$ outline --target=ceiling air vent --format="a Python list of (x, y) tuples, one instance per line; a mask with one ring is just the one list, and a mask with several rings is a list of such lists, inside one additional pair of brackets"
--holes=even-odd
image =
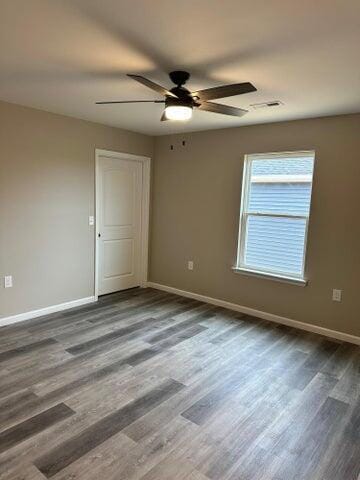
[(283, 102), (277, 100), (275, 101), (269, 101), (267, 102), (254, 104), (250, 105), (250, 107), (256, 110), (256, 109), (260, 109), (267, 108), (276, 107), (284, 105)]

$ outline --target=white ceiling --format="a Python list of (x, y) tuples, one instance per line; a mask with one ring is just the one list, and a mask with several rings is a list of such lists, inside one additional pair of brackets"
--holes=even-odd
[[(252, 124), (360, 111), (360, 0), (89, 0), (1, 0), (0, 21), (0, 99), (7, 101), (154, 135)], [(251, 81), (259, 90), (254, 93), (225, 99), (221, 102), (247, 109), (250, 104), (279, 99), (285, 106), (253, 111), (240, 119), (197, 110), (189, 123), (159, 122), (163, 106), (153, 104), (102, 106), (93, 105), (98, 100), (161, 99), (145, 87), (126, 77), (125, 73), (139, 73), (166, 86), (171, 86), (166, 73), (173, 69), (187, 69), (193, 74), (189, 86), (192, 90), (224, 84)]]

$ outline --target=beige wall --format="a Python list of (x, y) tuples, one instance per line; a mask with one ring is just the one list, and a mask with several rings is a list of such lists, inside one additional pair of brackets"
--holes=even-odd
[[(94, 214), (94, 174), (95, 148), (152, 156), (153, 139), (147, 136), (71, 118), (4, 103), (0, 104), (0, 317), (33, 310), (94, 295), (94, 227), (88, 226), (88, 216)], [(4, 289), (3, 276), (13, 274), (14, 288)]]
[[(360, 239), (360, 115), (342, 116), (161, 137), (155, 138), (155, 160), (153, 165), (150, 264), (150, 280), (181, 289), (199, 293), (301, 321), (360, 336), (360, 294), (359, 289)], [(0, 102), (0, 317), (28, 311), (94, 295), (94, 229), (88, 225), (88, 216), (94, 214), (94, 150), (99, 148), (152, 156), (154, 138), (84, 121)], [(235, 261), (243, 160), (244, 153), (293, 150), (316, 149), (316, 155), (312, 210), (309, 230), (307, 264), (308, 287), (302, 287), (235, 274), (230, 270)], [(343, 288), (343, 302), (334, 304), (331, 299), (331, 288)], [(3, 275), (13, 274), (14, 288), (3, 289)], [(187, 271), (186, 262), (191, 259), (195, 262), (194, 272)]]
[[(153, 193), (150, 279), (155, 282), (202, 294), (312, 324), (360, 336), (360, 115), (341, 116), (170, 136), (157, 137), (155, 147), (155, 161), (153, 171)], [(244, 154), (249, 153), (302, 150), (315, 149), (316, 153), (312, 208), (309, 230), (306, 274), (309, 280), (308, 286), (302, 287), (237, 274), (230, 271), (235, 262), (242, 174)], [(343, 288), (343, 302), (334, 304), (331, 299), (332, 288)], [(193, 272), (186, 270), (186, 262), (191, 259), (196, 263)], [(186, 146), (180, 144), (184, 138)], [(175, 150), (169, 150), (172, 143)]]

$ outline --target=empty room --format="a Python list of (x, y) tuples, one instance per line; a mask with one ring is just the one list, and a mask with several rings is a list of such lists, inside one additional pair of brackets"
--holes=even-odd
[(222, 0), (0, 0), (0, 480), (360, 480), (360, 4), (358, 0)]

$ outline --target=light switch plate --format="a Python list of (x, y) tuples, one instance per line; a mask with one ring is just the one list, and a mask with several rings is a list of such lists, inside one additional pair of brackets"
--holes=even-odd
[(194, 262), (192, 261), (188, 261), (188, 270), (193, 270), (194, 268)]
[(94, 225), (95, 221), (94, 216), (89, 216), (89, 225), (92, 226)]
[(10, 275), (4, 277), (4, 288), (11, 288), (13, 285), (12, 276)]

